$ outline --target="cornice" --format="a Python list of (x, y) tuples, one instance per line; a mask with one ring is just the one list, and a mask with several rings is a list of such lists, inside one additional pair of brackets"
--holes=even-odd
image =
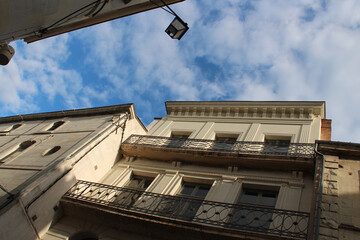
[(325, 118), (325, 102), (166, 102), (167, 117), (193, 117), (224, 118), (234, 118), (257, 119), (283, 119), (310, 120), (317, 117)]
[(333, 141), (318, 141), (320, 140), (316, 141), (317, 146), (317, 150), (321, 153), (325, 155), (333, 155), (338, 156), (343, 159), (347, 159), (360, 160), (360, 144), (358, 143), (345, 142)]

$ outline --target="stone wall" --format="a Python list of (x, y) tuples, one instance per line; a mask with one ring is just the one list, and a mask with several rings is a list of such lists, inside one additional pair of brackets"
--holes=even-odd
[(322, 209), (320, 222), (319, 237), (320, 240), (326, 240), (339, 239), (343, 240), (348, 239), (360, 239), (360, 175), (360, 161), (345, 159), (340, 159), (336, 156), (330, 156), (325, 156), (325, 161), (323, 181)]
[(346, 239), (350, 240), (355, 239), (360, 239), (360, 173), (360, 160), (339, 159), (338, 179), (339, 189), (339, 239)]
[(324, 170), (323, 181), (323, 192), (321, 210), (319, 236), (319, 240), (327, 240), (338, 239), (339, 235), (339, 218), (338, 214), (339, 210), (338, 185), (338, 170), (339, 166), (338, 161), (339, 161), (338, 157), (330, 156), (325, 156)]

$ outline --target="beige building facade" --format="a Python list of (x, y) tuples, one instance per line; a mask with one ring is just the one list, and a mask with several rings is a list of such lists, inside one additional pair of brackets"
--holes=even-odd
[(1, 186), (0, 197), (1, 208), (0, 213), (0, 239), (39, 239), (45, 234), (59, 212), (59, 200), (71, 186), (75, 184), (77, 179), (83, 179), (97, 181), (105, 175), (119, 158), (118, 150), (122, 141), (132, 133), (144, 134), (146, 129), (137, 118), (133, 104), (100, 108), (75, 110), (0, 118), (0, 182)]
[[(347, 176), (337, 178), (338, 183), (329, 182), (328, 166), (334, 167), (331, 161), (337, 157), (322, 154), (324, 147), (320, 143), (331, 143), (331, 121), (325, 118), (325, 102), (166, 102), (167, 115), (162, 118), (156, 118), (146, 129), (137, 117), (133, 105), (120, 105), (110, 107), (42, 114), (29, 115), (20, 120), (16, 117), (3, 119), (2, 128), (1, 162), (0, 169), (3, 173), (0, 178), (3, 194), (0, 221), (1, 226), (21, 226), (24, 231), (1, 230), (1, 238), (8, 239), (80, 240), (141, 239), (311, 239), (345, 236), (356, 236), (358, 216), (345, 215), (357, 210), (356, 199), (349, 195), (335, 205), (325, 204), (328, 198), (324, 195), (335, 192), (324, 186), (338, 186), (356, 178), (356, 172), (346, 175), (348, 168), (356, 168), (357, 160), (337, 163), (339, 173)], [(338, 212), (335, 225), (332, 218), (336, 207)], [(344, 191), (356, 193), (356, 185)], [(352, 205), (348, 208), (342, 208), (344, 203)]]

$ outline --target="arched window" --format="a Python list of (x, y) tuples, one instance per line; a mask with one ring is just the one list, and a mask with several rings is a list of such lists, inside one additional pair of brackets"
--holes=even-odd
[(0, 133), (5, 133), (5, 134), (9, 133), (14, 130), (22, 126), (22, 124), (21, 124), (17, 123), (19, 124), (15, 124), (11, 126), (10, 126), (3, 130), (0, 130)]
[(80, 232), (78, 233), (77, 233), (73, 235), (68, 239), (70, 240), (97, 240), (99, 239), (96, 234), (89, 232)]
[(20, 150), (18, 151), (22, 151), (26, 149), (32, 145), (36, 143), (36, 141), (34, 140), (30, 140), (26, 141), (20, 144), (18, 149)]
[(10, 130), (8, 131), (12, 131), (22, 126), (22, 124), (14, 124)]
[(47, 131), (52, 131), (58, 128), (66, 122), (64, 121), (58, 121), (54, 123), (53, 124)]
[(45, 152), (44, 154), (43, 152), (43, 156), (47, 156), (53, 154), (61, 149), (61, 147), (60, 146), (56, 146), (46, 151)]
[(11, 159), (17, 156), (26, 149), (30, 147), (31, 146), (37, 142), (34, 140), (27, 140), (29, 141), (22, 142), (22, 143), (18, 145), (18, 147), (14, 149), (9, 153), (2, 158), (1, 160), (2, 164), (5, 160), (7, 160)]

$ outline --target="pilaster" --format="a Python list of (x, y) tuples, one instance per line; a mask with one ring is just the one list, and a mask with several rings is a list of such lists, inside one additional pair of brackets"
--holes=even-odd
[(338, 171), (339, 165), (337, 157), (325, 156), (324, 168), (323, 181), (323, 187), (322, 189), (323, 193), (321, 207), (320, 223), (319, 234), (319, 240), (331, 240), (339, 238), (339, 215), (338, 182)]

